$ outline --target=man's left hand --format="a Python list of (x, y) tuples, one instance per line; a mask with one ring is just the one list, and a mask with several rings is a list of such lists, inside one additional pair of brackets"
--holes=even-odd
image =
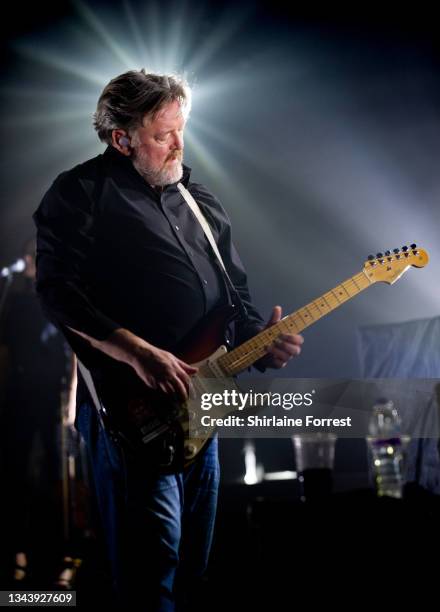
[[(302, 345), (304, 341), (303, 337), (298, 334), (280, 334), (276, 340), (268, 348), (267, 354), (258, 362), (263, 366), (267, 368), (273, 368), (277, 369), (285, 367), (290, 359), (300, 354)], [(282, 317), (282, 309), (280, 305), (273, 308), (272, 314), (265, 328), (266, 329), (280, 321)]]

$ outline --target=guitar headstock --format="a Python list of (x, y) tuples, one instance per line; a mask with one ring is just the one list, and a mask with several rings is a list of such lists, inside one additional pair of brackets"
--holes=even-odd
[(378, 253), (376, 256), (370, 255), (364, 265), (363, 271), (371, 282), (385, 282), (391, 285), (400, 278), (404, 272), (413, 266), (419, 268), (426, 266), (429, 260), (428, 253), (424, 250), (419, 248), (414, 244), (409, 246), (404, 246), (400, 249), (395, 248), (393, 251), (386, 251), (383, 253)]

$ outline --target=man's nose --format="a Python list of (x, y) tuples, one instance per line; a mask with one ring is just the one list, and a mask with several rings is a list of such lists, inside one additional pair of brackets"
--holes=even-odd
[(183, 150), (184, 143), (183, 142), (183, 134), (178, 132), (176, 132), (175, 134), (174, 132), (173, 144), (173, 148), (180, 150)]

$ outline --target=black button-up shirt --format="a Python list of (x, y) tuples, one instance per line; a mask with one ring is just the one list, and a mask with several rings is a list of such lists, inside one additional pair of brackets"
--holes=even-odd
[[(199, 223), (174, 184), (159, 190), (153, 189), (138, 173), (130, 160), (111, 146), (104, 153), (60, 175), (49, 189), (34, 216), (37, 229), (37, 289), (47, 314), (63, 331), (82, 360), (91, 366), (87, 347), (76, 334), (69, 333), (68, 326), (99, 340), (106, 339), (116, 328), (125, 328), (155, 345), (171, 351), (210, 310), (229, 301), (230, 297), (220, 267)], [(190, 182), (190, 169), (185, 166), (182, 182), (192, 194), (209, 223), (229, 274), (248, 312), (248, 318), (237, 325), (236, 334), (237, 344), (255, 334), (265, 324), (251, 302), (245, 271), (231, 240), (231, 229), (227, 215), (218, 200), (202, 185)]]

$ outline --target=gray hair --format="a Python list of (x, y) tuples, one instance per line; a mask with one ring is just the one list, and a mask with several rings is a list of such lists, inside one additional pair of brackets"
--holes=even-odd
[(153, 119), (162, 108), (171, 102), (178, 101), (182, 108), (182, 112), (185, 118), (189, 115), (191, 104), (191, 90), (184, 77), (177, 75), (162, 75), (151, 73), (146, 73), (144, 68), (139, 71), (129, 71), (116, 77), (110, 81), (104, 89), (99, 98), (96, 111), (93, 116), (93, 125), (101, 141), (111, 145), (112, 139), (112, 131), (116, 129), (123, 129), (127, 131), (141, 126), (145, 115)]

